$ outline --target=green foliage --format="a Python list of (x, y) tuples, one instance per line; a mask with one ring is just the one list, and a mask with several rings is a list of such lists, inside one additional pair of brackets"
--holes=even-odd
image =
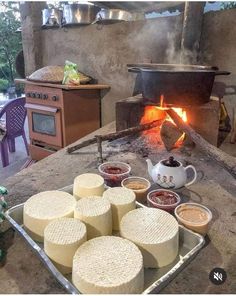
[(0, 79), (0, 92), (6, 92), (9, 85), (9, 84), (8, 80), (2, 79)]
[(225, 10), (226, 9), (231, 9), (236, 8), (236, 2), (232, 1), (233, 2), (222, 2), (221, 4), (221, 8)]
[(16, 6), (9, 2), (0, 2), (0, 78), (8, 80), (10, 84), (13, 84), (14, 80), (16, 76), (15, 63), (15, 59), (18, 52), (22, 49), (21, 38), (21, 34), (15, 32), (21, 25), (19, 17)]

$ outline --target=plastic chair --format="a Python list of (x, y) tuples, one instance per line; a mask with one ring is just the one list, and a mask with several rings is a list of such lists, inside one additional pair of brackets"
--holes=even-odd
[(24, 125), (26, 117), (27, 112), (25, 107), (25, 99), (24, 97), (18, 98), (10, 101), (4, 105), (4, 106), (0, 111), (0, 120), (5, 113), (6, 117), (6, 121), (5, 128), (6, 132), (4, 136), (0, 142), (0, 149), (3, 168), (9, 165), (8, 147), (10, 152), (15, 152), (15, 138), (21, 136), (23, 137), (24, 142), (26, 149), (27, 154), (29, 155), (28, 145), (24, 129)]

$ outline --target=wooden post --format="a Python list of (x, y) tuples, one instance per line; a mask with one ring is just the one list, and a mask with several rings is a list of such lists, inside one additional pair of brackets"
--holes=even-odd
[(102, 148), (102, 140), (101, 136), (95, 136), (96, 140), (97, 140), (98, 152), (98, 163), (101, 164), (103, 163)]
[(38, 69), (42, 67), (42, 62), (41, 39), (41, 27), (42, 23), (41, 16), (41, 10), (46, 8), (46, 2), (40, 1), (36, 1), (25, 2), (27, 1), (20, 3), (21, 24), (22, 30), (21, 35), (22, 33), (22, 42), (24, 55), (25, 67), (25, 75), (29, 75)]
[(186, 0), (185, 5), (184, 18), (183, 25), (181, 45), (181, 63), (186, 64), (193, 64), (197, 62), (198, 55), (200, 44), (202, 25), (205, 2), (187, 2)]

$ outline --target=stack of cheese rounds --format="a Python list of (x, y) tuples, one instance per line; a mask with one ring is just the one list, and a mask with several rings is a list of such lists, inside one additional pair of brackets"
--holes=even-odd
[(91, 173), (85, 173), (87, 174), (82, 174), (78, 176), (74, 179), (73, 192), (74, 198), (79, 199), (84, 197), (97, 196), (102, 196), (102, 195), (104, 191), (104, 179), (99, 175)]
[(87, 235), (88, 239), (100, 236), (107, 235), (112, 235), (112, 217), (111, 206), (109, 202), (106, 198), (98, 196), (93, 196), (88, 198), (83, 198), (77, 201), (74, 213), (74, 217), (85, 223), (87, 230)]
[(142, 255), (138, 248), (131, 242), (122, 238), (111, 236), (102, 236), (104, 237), (95, 238), (84, 243), (77, 251), (74, 257), (73, 261), (72, 280), (74, 284), (81, 293), (92, 294), (129, 294), (140, 293), (143, 291), (144, 279), (143, 260)]
[(60, 191), (45, 191), (32, 196), (26, 202), (24, 206), (23, 217), (23, 222), (26, 229), (33, 239), (40, 242), (43, 242), (44, 234), (44, 230), (47, 225), (52, 221), (58, 218), (69, 217), (73, 218), (76, 201), (74, 197), (68, 193)]
[(120, 228), (120, 222), (123, 216), (127, 213), (132, 210), (136, 207), (135, 203), (135, 199), (136, 197), (134, 192), (130, 189), (125, 188), (121, 187), (112, 187), (114, 188), (110, 188), (104, 192), (103, 197), (107, 198), (111, 204), (112, 213), (113, 225), (113, 230), (118, 231)]
[(121, 236), (135, 243), (141, 250), (144, 260), (144, 267), (151, 268), (159, 268), (172, 263), (178, 254), (179, 238), (179, 229), (177, 220), (170, 214), (160, 209), (148, 208), (140, 208), (129, 212), (122, 219), (120, 227), (120, 232)]
[(45, 229), (44, 234), (44, 248), (45, 252), (48, 256), (54, 263), (58, 269), (64, 274), (71, 273), (72, 269), (72, 265), (73, 257), (79, 246), (85, 242), (87, 238), (86, 228), (85, 224), (76, 219), (72, 218), (61, 218), (49, 223)]

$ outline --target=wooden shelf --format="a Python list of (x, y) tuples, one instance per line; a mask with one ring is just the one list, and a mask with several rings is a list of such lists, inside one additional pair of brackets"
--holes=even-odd
[(76, 86), (68, 85), (56, 84), (50, 83), (36, 82), (30, 81), (26, 79), (15, 79), (15, 83), (21, 84), (25, 84), (41, 86), (56, 88), (58, 88), (66, 90), (80, 90), (99, 89), (109, 89), (110, 87), (109, 85), (101, 84), (87, 84), (81, 85), (83, 84)]

